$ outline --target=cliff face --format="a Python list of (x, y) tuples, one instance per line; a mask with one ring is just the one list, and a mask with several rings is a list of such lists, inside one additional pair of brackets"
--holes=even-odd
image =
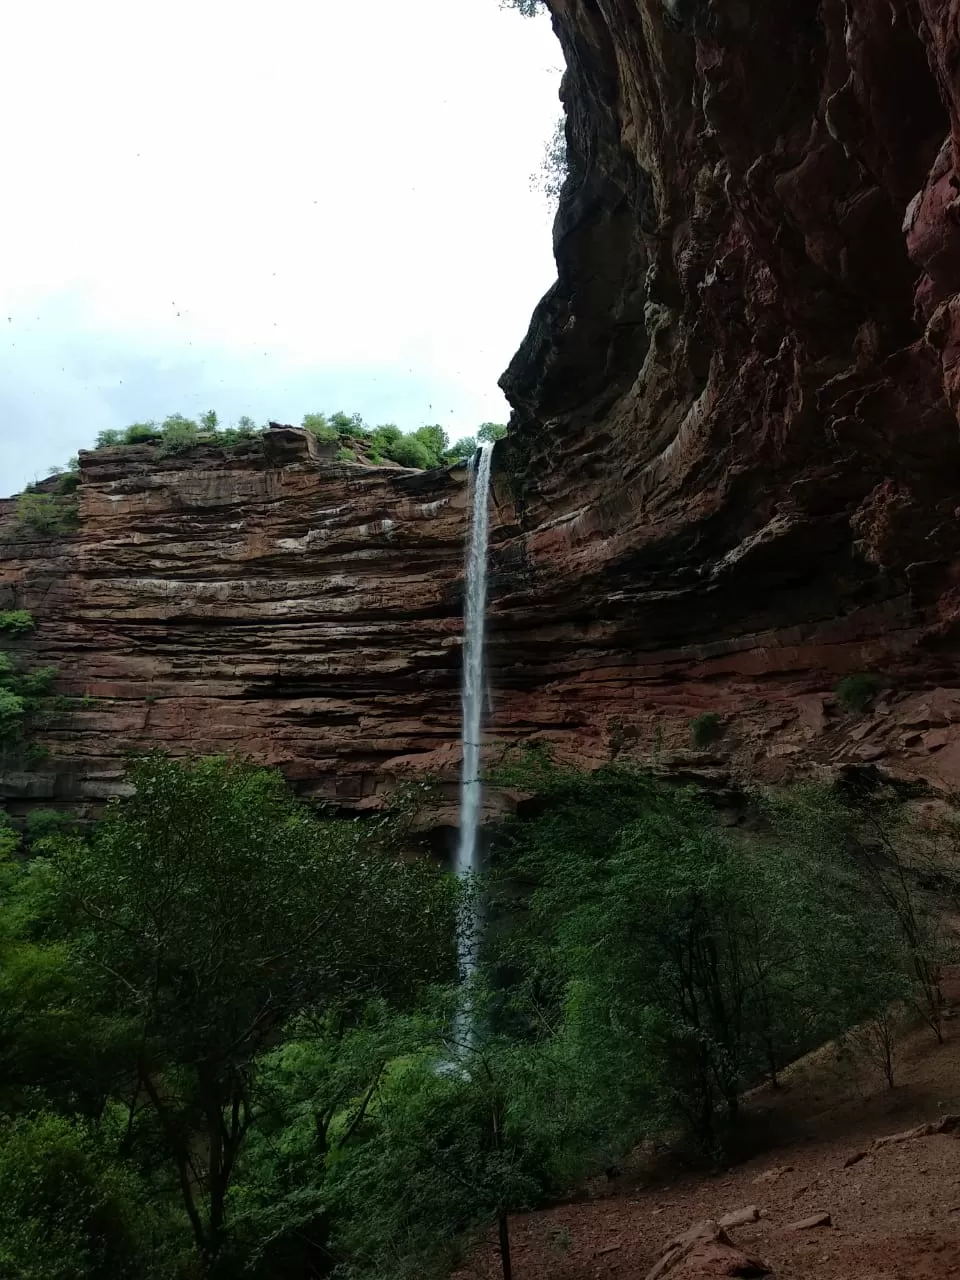
[[(748, 771), (775, 776), (797, 765), (876, 759), (952, 783), (960, 778), (954, 696), (912, 697), (911, 692), (956, 684), (960, 490), (957, 413), (960, 402), (960, 228), (956, 150), (960, 141), (960, 3), (932, 0), (549, 0), (568, 68), (564, 85), (571, 169), (554, 231), (559, 281), (542, 302), (502, 384), (516, 407), (512, 450), (527, 483), (516, 531), (503, 532), (496, 657), (505, 710), (524, 705), (599, 747), (604, 731), (629, 743), (680, 748), (688, 718), (706, 710), (725, 715), (729, 733), (717, 751)], [(839, 674), (865, 668), (881, 671), (890, 684), (875, 716), (851, 719), (829, 697)], [(520, 533), (527, 576), (518, 584), (509, 573)]]
[(43, 735), (52, 757), (31, 774), (7, 779), (7, 794), (96, 802), (116, 792), (125, 751), (161, 745), (175, 752), (239, 750), (282, 768), (308, 792), (354, 808), (376, 803), (386, 783), (417, 765), (420, 771), (444, 765), (457, 739), (460, 587), (465, 492), (461, 474), (364, 467), (321, 456), (311, 437), (299, 430), (269, 431), (264, 444), (224, 452), (210, 448), (162, 459), (151, 445), (82, 454), (78, 533), (56, 542), (16, 529), (11, 509), (0, 514), (3, 573), (0, 606), (30, 608), (39, 624), (29, 646), (32, 659), (58, 668), (62, 692), (88, 698)]
[[(515, 416), (495, 462), (490, 631), (495, 740), (545, 738), (567, 757), (597, 761), (622, 751), (684, 770), (776, 778), (864, 761), (945, 786), (960, 785), (960, 436), (960, 0), (548, 0), (568, 65), (564, 85), (571, 167), (554, 230), (559, 281), (536, 309), (527, 338), (502, 380)], [(456, 782), (465, 475), (370, 468), (318, 456), (302, 432), (270, 432), (265, 448), (160, 459), (151, 447), (83, 455), (79, 533), (58, 543), (14, 535), (9, 514), (0, 522), (2, 600), (37, 614), (36, 655), (60, 668), (64, 690), (97, 699), (49, 734), (50, 765), (6, 786), (94, 800), (115, 788), (123, 750), (156, 742), (176, 750), (239, 748), (284, 767), (307, 791), (355, 807), (375, 804), (397, 777), (432, 770)], [(865, 715), (842, 709), (832, 694), (840, 675), (869, 669), (882, 675), (886, 690)], [(724, 716), (725, 734), (708, 752), (691, 749), (690, 719), (704, 711)]]

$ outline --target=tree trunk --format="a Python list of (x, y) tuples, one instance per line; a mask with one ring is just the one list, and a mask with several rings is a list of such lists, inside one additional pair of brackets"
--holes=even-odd
[(498, 1223), (499, 1243), (503, 1280), (512, 1280), (512, 1266), (510, 1248), (508, 1214), (506, 1210), (501, 1210), (498, 1215)]

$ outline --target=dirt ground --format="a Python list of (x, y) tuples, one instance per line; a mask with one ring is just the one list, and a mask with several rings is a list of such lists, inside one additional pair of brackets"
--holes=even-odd
[[(696, 1222), (755, 1204), (762, 1214), (759, 1222), (729, 1230), (733, 1243), (766, 1263), (775, 1280), (944, 1280), (960, 1276), (960, 1130), (871, 1149), (871, 1141), (960, 1111), (960, 1016), (947, 1017), (944, 1044), (938, 1045), (930, 1029), (916, 1026), (899, 1042), (894, 1090), (890, 1090), (881, 1072), (861, 1059), (840, 1058), (831, 1046), (798, 1063), (786, 1074), (782, 1090), (756, 1090), (744, 1109), (753, 1156), (717, 1175), (632, 1176), (627, 1183), (583, 1201), (511, 1218), (514, 1280), (642, 1280), (672, 1238)], [(459, 1280), (492, 1280), (500, 1275), (499, 1258), (492, 1238), (458, 1274)], [(791, 1231), (790, 1224), (820, 1211), (830, 1212), (833, 1226)], [(960, 1014), (960, 979), (950, 975), (951, 1014)], [(845, 1169), (847, 1157), (868, 1153)]]

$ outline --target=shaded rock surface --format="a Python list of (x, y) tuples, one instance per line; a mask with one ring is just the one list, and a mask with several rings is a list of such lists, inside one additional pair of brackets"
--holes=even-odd
[[(708, 710), (722, 713), (731, 731), (716, 753), (744, 770), (774, 776), (843, 760), (895, 764), (901, 758), (938, 785), (956, 783), (955, 729), (909, 741), (909, 691), (937, 685), (948, 699), (956, 683), (958, 540), (958, 330), (960, 275), (957, 156), (960, 133), (960, 5), (929, 0), (789, 0), (771, 7), (756, 0), (549, 0), (568, 68), (564, 83), (571, 167), (554, 230), (559, 281), (538, 306), (526, 339), (502, 382), (515, 407), (511, 450), (523, 482), (519, 517), (527, 582), (505, 583), (498, 600), (500, 682), (518, 693), (534, 677), (539, 714), (568, 719), (571, 738), (601, 743), (603, 721), (648, 752), (683, 747), (682, 720)], [(860, 668), (884, 673), (892, 693), (866, 718), (844, 713), (829, 695), (839, 675)], [(541, 638), (523, 643), (521, 621), (537, 613)], [(507, 537), (503, 562), (518, 553)]]
[[(490, 593), (491, 755), (510, 740), (549, 740), (562, 757), (592, 762), (626, 754), (695, 777), (755, 776), (772, 781), (856, 765), (951, 788), (960, 785), (960, 686), (956, 666), (960, 602), (960, 186), (960, 0), (548, 0), (568, 67), (563, 86), (572, 167), (554, 227), (558, 281), (536, 308), (527, 337), (502, 380), (514, 417), (495, 461)], [(420, 472), (339, 462), (295, 428), (280, 428), (261, 444), (161, 458), (153, 446), (83, 454), (79, 532), (58, 542), (16, 531), (9, 503), (0, 512), (0, 607), (29, 607), (42, 623), (29, 644), (61, 672), (63, 691), (96, 699), (49, 733), (50, 758), (35, 780), (4, 785), (94, 803), (115, 790), (124, 750), (159, 743), (178, 751), (240, 748), (283, 768), (308, 792), (353, 808), (375, 805), (399, 777), (435, 772), (456, 792), (465, 472)], [(866, 712), (848, 711), (833, 694), (840, 676), (865, 669), (881, 675), (883, 688)], [(689, 721), (705, 711), (722, 716), (722, 737), (694, 751)]]

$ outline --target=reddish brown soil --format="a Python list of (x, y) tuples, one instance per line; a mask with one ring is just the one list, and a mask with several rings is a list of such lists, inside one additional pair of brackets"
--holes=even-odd
[[(895, 1088), (890, 1090), (880, 1072), (862, 1060), (839, 1058), (830, 1046), (793, 1067), (779, 1092), (759, 1089), (746, 1104), (746, 1126), (754, 1156), (717, 1175), (691, 1174), (640, 1179), (585, 1201), (512, 1218), (514, 1280), (642, 1280), (671, 1238), (692, 1224), (752, 1204), (762, 1211), (758, 1223), (729, 1230), (735, 1244), (766, 1262), (776, 1280), (940, 1280), (960, 1276), (960, 1139), (948, 1133), (870, 1149), (873, 1140), (960, 1110), (960, 1019), (945, 1023), (945, 1044), (938, 1045), (929, 1029), (917, 1026), (900, 1041)], [(459, 1274), (459, 1280), (499, 1277), (499, 1259), (492, 1240)], [(794, 1232), (788, 1225), (823, 1209), (831, 1213), (833, 1227)], [(866, 1150), (867, 1156), (845, 1169), (847, 1157)]]

